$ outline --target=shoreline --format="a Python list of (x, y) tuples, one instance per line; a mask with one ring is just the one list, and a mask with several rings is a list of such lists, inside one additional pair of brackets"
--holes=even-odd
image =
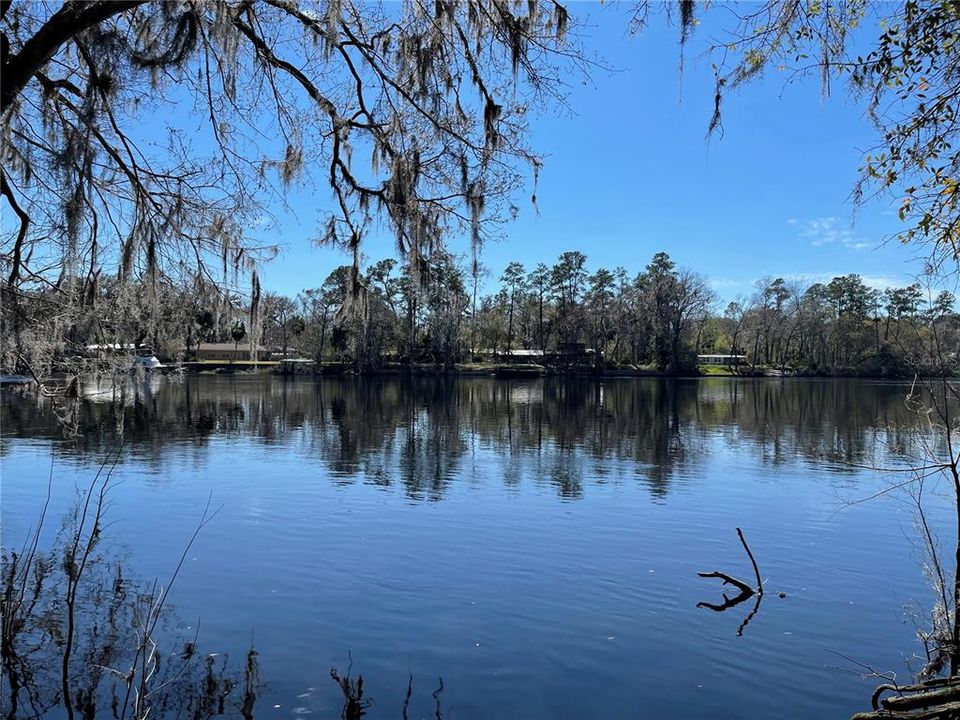
[[(325, 362), (318, 369), (313, 362), (285, 366), (282, 361), (247, 362), (234, 363), (194, 362), (170, 364), (144, 372), (146, 377), (178, 374), (196, 376), (257, 376), (270, 375), (283, 378), (312, 377), (376, 378), (381, 377), (478, 377), (500, 379), (541, 379), (546, 378), (603, 379), (658, 378), (664, 379), (695, 380), (715, 378), (754, 380), (758, 379), (803, 380), (851, 379), (905, 381), (917, 378), (939, 378), (944, 376), (936, 373), (877, 373), (857, 372), (852, 368), (842, 368), (832, 372), (796, 371), (757, 367), (753, 372), (738, 372), (732, 369), (713, 366), (701, 368), (699, 373), (672, 373), (645, 368), (617, 367), (609, 368), (581, 367), (562, 367), (527, 364), (459, 364), (449, 367), (423, 363), (411, 365), (393, 363), (374, 370), (359, 373), (347, 363)], [(67, 395), (77, 381), (84, 378), (136, 376), (136, 374), (107, 370), (101, 373), (76, 374), (60, 371), (39, 380), (45, 388), (51, 385)], [(35, 389), (40, 386), (35, 378), (17, 374), (0, 374), (0, 387), (8, 388)]]

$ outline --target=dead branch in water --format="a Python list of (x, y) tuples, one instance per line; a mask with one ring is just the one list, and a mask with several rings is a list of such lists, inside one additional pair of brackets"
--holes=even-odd
[(359, 720), (365, 716), (373, 700), (364, 696), (363, 677), (361, 673), (355, 680), (352, 676), (352, 655), (348, 653), (349, 662), (346, 674), (341, 675), (334, 666), (330, 671), (330, 676), (339, 687), (343, 697), (344, 703), (341, 713), (341, 720)]
[(759, 569), (753, 554), (747, 542), (746, 541), (741, 528), (737, 527), (736, 531), (741, 542), (750, 560), (754, 570), (757, 583), (756, 593), (759, 595), (763, 594), (762, 580)]
[[(742, 597), (733, 599), (736, 600), (731, 604), (736, 604), (751, 597), (755, 594), (759, 595), (763, 595), (763, 588), (761, 575), (757, 563), (741, 529), (737, 526), (736, 531), (741, 542), (750, 560), (754, 570), (757, 583), (756, 588), (741, 580), (726, 573), (718, 571), (708, 572), (699, 572), (698, 575), (705, 578), (717, 578), (722, 580), (724, 584), (729, 584), (735, 586), (740, 590)], [(709, 604), (702, 604), (709, 607)]]
[(742, 599), (747, 599), (755, 594), (754, 588), (739, 579), (722, 572), (716, 571), (712, 572), (697, 572), (698, 576), (705, 578), (717, 578), (722, 580), (724, 585), (729, 584), (738, 588), (745, 597)]
[(757, 584), (755, 588), (744, 581), (721, 571), (705, 572), (699, 572), (698, 576), (705, 578), (716, 578), (722, 580), (723, 585), (731, 585), (739, 590), (739, 594), (731, 598), (725, 593), (721, 593), (724, 601), (721, 605), (702, 601), (697, 603), (697, 608), (709, 609), (715, 612), (723, 612), (739, 605), (752, 597), (756, 596), (756, 602), (753, 608), (738, 628), (737, 634), (739, 637), (758, 611), (763, 594), (762, 578), (754, 556), (739, 526), (736, 530), (739, 538), (750, 560), (754, 570)]

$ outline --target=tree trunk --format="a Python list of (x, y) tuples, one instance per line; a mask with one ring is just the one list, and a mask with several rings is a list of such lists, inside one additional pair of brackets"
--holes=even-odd
[(954, 498), (955, 504), (957, 527), (957, 531), (955, 554), (954, 579), (952, 641), (950, 656), (950, 676), (956, 676), (960, 667), (960, 474), (955, 459), (951, 458), (952, 462), (950, 468), (954, 483), (955, 494)]
[(474, 277), (472, 299), (471, 326), (471, 354), (472, 356), (476, 354), (477, 320), (476, 307), (478, 284), (478, 279), (475, 273)]
[(543, 294), (542, 290), (539, 294), (538, 309), (538, 328), (539, 344), (541, 353), (545, 354), (545, 347), (543, 327)]
[(327, 323), (327, 314), (325, 309), (323, 316), (323, 320), (321, 324), (321, 332), (317, 362), (322, 365), (324, 353), (325, 340)]

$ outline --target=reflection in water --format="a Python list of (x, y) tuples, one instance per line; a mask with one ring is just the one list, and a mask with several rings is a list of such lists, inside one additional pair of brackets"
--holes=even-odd
[(7, 720), (52, 717), (89, 720), (109, 714), (116, 720), (145, 720), (148, 716), (204, 718), (236, 711), (246, 720), (251, 720), (260, 689), (258, 653), (251, 647), (247, 652), (242, 682), (224, 654), (198, 652), (198, 626), (189, 641), (173, 628), (183, 627), (167, 605), (167, 593), (180, 569), (179, 564), (166, 584), (138, 581), (105, 538), (111, 524), (105, 514), (113, 465), (109, 460), (101, 464), (97, 475), (66, 517), (51, 548), (39, 545), (47, 508), (43, 507), (33, 531), (18, 550), (5, 547), (0, 562), (0, 595), (4, 617), (0, 631), (0, 715)]
[[(89, 720), (108, 714), (116, 720), (145, 720), (149, 717), (199, 719), (224, 716), (254, 720), (258, 698), (262, 693), (259, 653), (252, 645), (246, 652), (241, 675), (230, 664), (227, 654), (199, 650), (200, 627), (185, 626), (165, 600), (197, 535), (211, 519), (207, 508), (175, 571), (166, 583), (138, 581), (121, 558), (124, 552), (103, 533), (112, 525), (106, 514), (119, 447), (103, 461), (89, 487), (63, 519), (61, 529), (50, 549), (39, 546), (48, 507), (42, 509), (34, 528), (19, 550), (5, 549), (0, 560), (0, 598), (4, 616), (0, 627), (0, 716), (7, 720), (55, 717)], [(330, 676), (342, 694), (341, 720), (361, 720), (375, 701), (365, 692), (363, 675), (353, 675), (352, 657), (345, 673), (331, 667)], [(413, 674), (409, 675), (401, 716), (406, 719), (413, 694)], [(442, 720), (442, 678), (433, 694), (436, 720)], [(194, 631), (186, 640), (177, 627)], [(310, 709), (301, 705), (298, 714), (310, 714)]]
[(757, 585), (752, 587), (744, 581), (720, 571), (706, 572), (699, 572), (698, 575), (703, 578), (713, 578), (720, 579), (724, 586), (729, 585), (738, 589), (740, 593), (733, 597), (729, 597), (724, 591), (722, 595), (724, 602), (720, 604), (703, 601), (697, 603), (697, 607), (711, 610), (715, 612), (724, 612), (738, 606), (753, 597), (756, 597), (755, 603), (738, 628), (736, 636), (742, 636), (745, 629), (758, 612), (762, 601), (764, 592), (761, 574), (755, 558), (740, 528), (737, 528), (737, 535), (752, 565)]
[(529, 477), (553, 484), (561, 497), (579, 498), (586, 478), (600, 484), (611, 474), (611, 461), (631, 461), (655, 497), (665, 495), (671, 484), (689, 473), (707, 452), (748, 445), (769, 465), (805, 460), (830, 463), (833, 470), (843, 471), (844, 464), (877, 462), (892, 449), (903, 454), (909, 444), (907, 427), (917, 421), (904, 406), (904, 385), (844, 381), (700, 380), (633, 379), (613, 381), (361, 378), (357, 379), (193, 378), (134, 384), (119, 393), (101, 387), (92, 398), (53, 401), (28, 395), (7, 395), (0, 411), (3, 433), (23, 437), (60, 437), (65, 424), (75, 430), (71, 451), (104, 453), (123, 426), (126, 445), (141, 459), (162, 466), (164, 447), (187, 443), (202, 449), (215, 435), (252, 437), (267, 445), (284, 446), (325, 463), (340, 484), (360, 479), (386, 486), (400, 484), (412, 498), (439, 500), (459, 467), (479, 445), (493, 448), (505, 458), (504, 482), (509, 486)]
[[(838, 517), (836, 491), (866, 494), (877, 477), (858, 466), (889, 463), (910, 450), (916, 418), (903, 405), (906, 386), (856, 381), (674, 380), (335, 379), (203, 376), (136, 382), (76, 401), (5, 392), (0, 405), (4, 498), (4, 548), (18, 546), (52, 466), (57, 488), (68, 495), (124, 436), (115, 513), (117, 542), (130, 549), (138, 576), (169, 573), (170, 541), (193, 532), (194, 513), (212, 492), (227, 509), (204, 534), (175, 598), (184, 623), (204, 618), (196, 678), (223, 690), (219, 660), (212, 681), (203, 663), (209, 649), (243, 658), (254, 636), (263, 661), (263, 689), (240, 697), (240, 687), (258, 688), (258, 671), (241, 684), (236, 663), (233, 711), (245, 716), (268, 716), (433, 717), (462, 717), (633, 717), (640, 706), (649, 717), (676, 717), (676, 698), (684, 698), (684, 717), (783, 717), (834, 717), (861, 708), (872, 689), (826, 669), (832, 651), (898, 669), (915, 640), (901, 621), (903, 601), (925, 587), (895, 506), (865, 503)], [(697, 570), (717, 568), (750, 578), (742, 553), (728, 533), (739, 524), (746, 528), (763, 568), (764, 585), (789, 591), (790, 600), (768, 599), (748, 627), (750, 600), (723, 615), (694, 609), (699, 600), (722, 606), (722, 589), (697, 577)]]

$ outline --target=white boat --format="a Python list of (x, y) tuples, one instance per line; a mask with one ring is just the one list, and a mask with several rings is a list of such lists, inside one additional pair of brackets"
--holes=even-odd
[(146, 352), (140, 351), (133, 359), (132, 369), (138, 369), (151, 370), (160, 369), (164, 367), (157, 357), (148, 351)]

